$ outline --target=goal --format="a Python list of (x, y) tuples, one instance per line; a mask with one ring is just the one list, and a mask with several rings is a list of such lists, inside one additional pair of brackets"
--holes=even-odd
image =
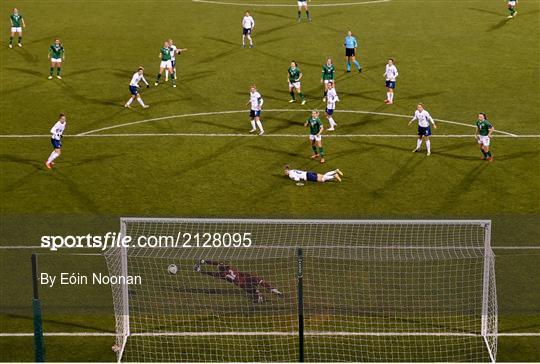
[(142, 283), (138, 285), (119, 284), (111, 285), (116, 323), (117, 361), (206, 362), (285, 362), (300, 361), (323, 362), (414, 362), (418, 361), (439, 362), (495, 362), (497, 349), (497, 308), (494, 257), (490, 244), (491, 222), (474, 220), (273, 220), (224, 219), (122, 218), (120, 235), (132, 239), (130, 247), (110, 247), (105, 254), (109, 274), (119, 276), (141, 276)]

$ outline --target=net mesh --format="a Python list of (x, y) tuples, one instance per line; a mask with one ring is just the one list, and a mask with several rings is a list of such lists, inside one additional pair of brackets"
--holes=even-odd
[[(303, 291), (305, 334), (305, 360), (318, 362), (337, 361), (494, 361), (496, 353), (497, 311), (493, 252), (489, 246), (489, 223), (473, 221), (344, 221), (137, 219), (122, 219), (122, 234), (138, 241), (140, 237), (146, 241), (161, 239), (161, 247), (110, 248), (105, 255), (111, 275), (141, 276), (142, 285), (112, 285), (116, 321), (118, 358), (127, 361), (249, 362), (297, 361), (299, 354), (297, 267), (297, 247), (303, 251)], [(169, 265), (175, 265), (177, 272), (170, 274)], [(229, 247), (224, 245), (246, 244), (251, 246)]]

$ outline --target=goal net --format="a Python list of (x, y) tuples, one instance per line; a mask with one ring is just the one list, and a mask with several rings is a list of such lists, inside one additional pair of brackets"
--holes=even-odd
[(497, 310), (494, 257), (490, 244), (490, 221), (446, 221), (266, 220), (121, 218), (121, 235), (132, 239), (130, 247), (112, 247), (105, 252), (109, 274), (123, 277), (140, 275), (142, 283), (137, 285), (121, 283), (111, 286), (116, 320), (116, 344), (118, 361), (203, 362), (287, 362), (298, 361), (325, 362), (417, 362), (495, 361), (497, 348)]

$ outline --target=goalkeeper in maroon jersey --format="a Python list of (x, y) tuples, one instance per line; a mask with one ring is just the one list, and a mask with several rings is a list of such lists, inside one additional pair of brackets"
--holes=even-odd
[[(194, 269), (197, 272), (230, 282), (243, 290), (252, 298), (255, 303), (260, 303), (264, 301), (264, 298), (259, 288), (264, 288), (269, 292), (275, 294), (280, 297), (284, 296), (279, 290), (253, 273), (241, 272), (236, 268), (224, 262), (209, 260), (205, 260), (201, 259), (195, 264)], [(201, 265), (208, 265), (217, 266), (217, 271), (206, 272), (202, 270)]]

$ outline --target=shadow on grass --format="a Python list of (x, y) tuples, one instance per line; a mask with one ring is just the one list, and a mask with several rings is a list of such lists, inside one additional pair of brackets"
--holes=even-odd
[[(47, 319), (45, 316), (43, 319), (44, 326), (47, 326), (47, 324), (52, 324), (65, 326), (75, 328), (93, 331), (99, 332), (103, 332), (103, 327), (73, 323), (52, 319)], [(6, 314), (7, 317), (12, 319), (25, 320), (33, 322), (33, 317), (29, 316), (10, 314)], [(112, 311), (111, 314), (112, 316)], [(115, 332), (110, 332), (113, 333)]]

